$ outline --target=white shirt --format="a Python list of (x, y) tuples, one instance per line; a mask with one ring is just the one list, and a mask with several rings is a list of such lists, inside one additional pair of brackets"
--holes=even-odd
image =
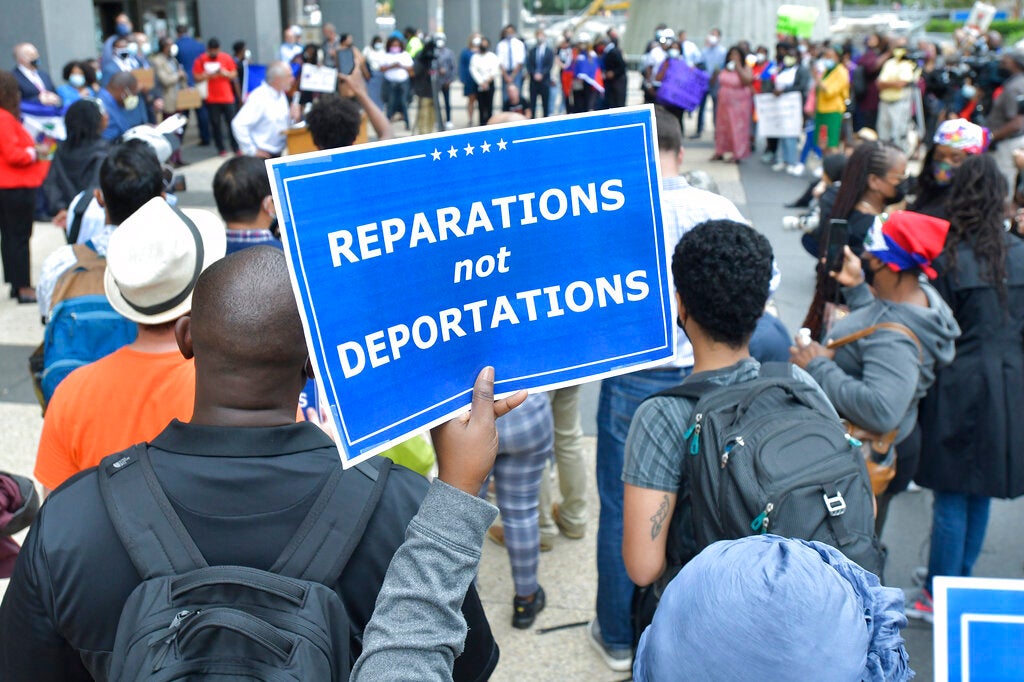
[(667, 57), (667, 53), (660, 45), (656, 44), (642, 58), (642, 66), (646, 68), (650, 67), (650, 79), (652, 80), (656, 78), (662, 64)]
[(251, 156), (260, 150), (274, 154), (280, 154), (286, 146), (286, 132), (290, 125), (289, 101), (287, 96), (263, 82), (249, 94), (245, 103), (231, 122), (232, 131), (243, 153)]
[(400, 83), (409, 80), (410, 75), (407, 69), (411, 69), (414, 65), (412, 56), (404, 51), (396, 53), (384, 52), (380, 58), (380, 69), (396, 64), (403, 68), (393, 68), (383, 72), (385, 79), (393, 83)]
[(500, 67), (506, 72), (511, 73), (515, 68), (523, 65), (526, 56), (525, 45), (520, 39), (513, 37), (504, 39), (498, 43), (496, 52)]
[(500, 79), (502, 74), (501, 66), (498, 57), (494, 52), (489, 51), (485, 53), (478, 52), (472, 56), (469, 67), (471, 75), (479, 87), (488, 81), (491, 81), (490, 88), (494, 89), (494, 83)]
[(684, 59), (689, 66), (692, 67), (696, 66), (702, 59), (702, 53), (699, 47), (694, 42), (687, 40), (683, 42), (682, 51)]
[(297, 43), (282, 43), (279, 49), (279, 54), (280, 60), (289, 63), (295, 56), (303, 51), (303, 46)]

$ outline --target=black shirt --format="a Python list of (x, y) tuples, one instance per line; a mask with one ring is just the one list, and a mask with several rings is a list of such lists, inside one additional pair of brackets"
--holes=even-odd
[[(0, 610), (0, 670), (5, 681), (28, 681), (105, 679), (121, 608), (140, 580), (104, 509), (94, 468), (72, 478), (49, 497), (29, 533)], [(234, 428), (199, 426), (173, 422), (150, 443), (151, 460), (162, 487), (209, 565), (237, 564), (266, 569), (274, 563), (309, 510), (328, 474), (340, 464), (336, 447), (317, 426), (305, 423), (269, 428)], [(353, 662), (361, 650), (361, 637), (394, 552), (404, 540), (405, 531), (427, 490), (427, 480), (406, 468), (395, 466), (361, 541), (335, 587), (350, 617)], [(463, 609), (469, 628), (464, 654), (455, 662), (455, 680), (487, 679), (497, 663), (498, 652), (474, 587), (470, 587)]]

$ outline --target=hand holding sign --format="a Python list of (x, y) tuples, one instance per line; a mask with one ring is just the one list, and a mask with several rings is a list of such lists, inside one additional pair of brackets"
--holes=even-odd
[(485, 479), (493, 467), (498, 450), (498, 440), (495, 420), (522, 404), (528, 393), (524, 390), (500, 400), (494, 401), (494, 367), (485, 367), (477, 376), (473, 390), (472, 404), (469, 411), (432, 429), (431, 434), (438, 460), (438, 479), (471, 495), (477, 495)]

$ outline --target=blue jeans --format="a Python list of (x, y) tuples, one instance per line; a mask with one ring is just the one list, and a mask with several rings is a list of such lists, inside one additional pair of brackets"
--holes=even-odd
[(933, 522), (929, 557), (927, 590), (932, 591), (932, 580), (934, 576), (970, 576), (973, 566), (981, 551), (989, 517), (990, 498), (969, 494), (936, 491), (934, 495), (933, 510)]
[(645, 371), (604, 379), (601, 385), (597, 418), (597, 440), (596, 475), (600, 504), (599, 525), (597, 535), (597, 556), (598, 582), (596, 612), (604, 642), (610, 649), (629, 649), (633, 642), (630, 609), (634, 586), (627, 573), (622, 556), (623, 518), (623, 484), (621, 479), (624, 462), (624, 448), (631, 420), (636, 410), (645, 398), (659, 391), (678, 385), (692, 371), (688, 368), (672, 371)]
[(782, 162), (789, 166), (796, 165), (798, 161), (797, 147), (798, 147), (798, 137), (785, 137), (779, 139), (779, 150), (781, 154)]

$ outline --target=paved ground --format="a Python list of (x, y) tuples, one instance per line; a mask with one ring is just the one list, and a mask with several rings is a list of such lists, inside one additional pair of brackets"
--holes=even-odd
[[(628, 675), (610, 672), (589, 648), (582, 627), (569, 627), (541, 634), (542, 629), (581, 623), (592, 618), (596, 581), (594, 536), (598, 507), (591, 478), (590, 511), (591, 521), (585, 538), (576, 542), (559, 537), (552, 552), (541, 554), (540, 579), (547, 593), (548, 608), (539, 615), (534, 630), (522, 632), (510, 628), (512, 587), (505, 550), (486, 542), (480, 573), (480, 591), (503, 654), (494, 680), (624, 680)], [(753, 157), (739, 166), (711, 162), (711, 131), (700, 141), (687, 140), (685, 168), (707, 170), (722, 190), (771, 239), (784, 278), (776, 299), (782, 319), (792, 330), (799, 326), (810, 297), (813, 280), (811, 262), (800, 248), (796, 234), (781, 230), (782, 204), (798, 196), (807, 182), (772, 172)], [(0, 469), (30, 474), (42, 420), (27, 375), (26, 357), (43, 338), (37, 312), (32, 306), (19, 306), (5, 297), (0, 298), (0, 433), (4, 433), (0, 450)], [(902, 495), (893, 502), (883, 541), (889, 546), (888, 583), (898, 587), (909, 587), (910, 570), (925, 561), (930, 514), (930, 494), (922, 492)], [(1020, 540), (1019, 520), (1024, 514), (1024, 502), (995, 502), (986, 547), (977, 566), (977, 575), (1024, 578), (1024, 543)], [(195, 147), (194, 131), (190, 130), (184, 157), (192, 164), (183, 170), (190, 190), (179, 196), (183, 206), (212, 208), (211, 180), (220, 162), (210, 148)], [(906, 634), (912, 664), (920, 680), (931, 680), (931, 627), (912, 623)], [(63, 242), (61, 232), (50, 224), (37, 223), (32, 242), (32, 258), (35, 275), (44, 256)], [(582, 404), (588, 458), (593, 462), (597, 385), (588, 385), (583, 389)], [(465, 109), (457, 96), (453, 117), (456, 127), (466, 124)]]

